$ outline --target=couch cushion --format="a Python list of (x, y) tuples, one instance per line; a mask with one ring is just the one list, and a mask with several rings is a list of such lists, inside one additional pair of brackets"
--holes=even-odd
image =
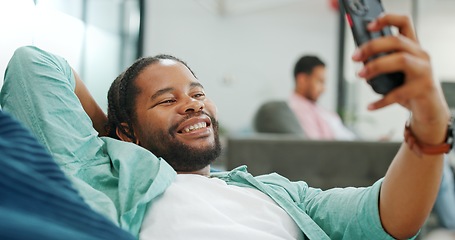
[(384, 176), (402, 142), (344, 141), (319, 141), (304, 139), (296, 135), (284, 134), (267, 134), (263, 133), (247, 136), (229, 136), (227, 151), (227, 169), (232, 169), (240, 165), (247, 165), (249, 172), (255, 175), (267, 174), (275, 171), (293, 181), (304, 180), (311, 186), (324, 189), (353, 186), (358, 187), (369, 186)]
[(281, 133), (294, 134), (304, 136), (304, 132), (294, 114), (288, 105), (286, 101), (280, 100), (273, 100), (264, 103), (260, 107), (256, 113), (254, 119), (254, 126), (256, 131), (262, 133)]

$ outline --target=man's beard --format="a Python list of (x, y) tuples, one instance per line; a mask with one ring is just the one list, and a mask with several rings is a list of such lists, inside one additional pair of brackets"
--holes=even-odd
[(304, 95), (306, 99), (314, 103), (316, 103), (318, 99), (313, 95), (311, 90), (309, 89), (308, 88)]
[(175, 171), (182, 172), (190, 172), (199, 170), (211, 164), (221, 153), (221, 146), (218, 134), (218, 123), (211, 115), (205, 114), (210, 117), (214, 134), (214, 145), (204, 148), (197, 148), (186, 145), (175, 138), (175, 134), (178, 124), (171, 127), (167, 133), (164, 131), (159, 130), (149, 134), (145, 140), (141, 142), (141, 146), (147, 149), (157, 156), (162, 158), (173, 167)]

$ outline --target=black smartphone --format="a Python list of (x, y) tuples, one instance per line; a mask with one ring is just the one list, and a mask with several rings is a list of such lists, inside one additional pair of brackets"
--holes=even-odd
[[(366, 42), (370, 41), (372, 39), (378, 38), (383, 36), (392, 35), (391, 27), (384, 27), (380, 32), (371, 32), (367, 30), (367, 25), (381, 14), (384, 10), (381, 0), (342, 0), (342, 5), (346, 13), (346, 18), (352, 32), (356, 45), (359, 46)], [(395, 72), (393, 73), (379, 75), (367, 81), (371, 86), (375, 92), (384, 95), (404, 83), (404, 73), (400, 72)], [(389, 53), (380, 53), (366, 61), (388, 54)]]

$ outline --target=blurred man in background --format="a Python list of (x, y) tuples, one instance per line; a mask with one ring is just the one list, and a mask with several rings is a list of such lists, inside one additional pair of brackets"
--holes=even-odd
[(335, 140), (352, 140), (356, 138), (354, 133), (344, 126), (338, 114), (325, 109), (316, 103), (325, 90), (326, 74), (325, 63), (316, 56), (307, 55), (300, 58), (295, 65), (294, 70), (295, 87), (293, 92), (288, 101), (290, 107), (296, 116), (306, 136), (310, 139)]

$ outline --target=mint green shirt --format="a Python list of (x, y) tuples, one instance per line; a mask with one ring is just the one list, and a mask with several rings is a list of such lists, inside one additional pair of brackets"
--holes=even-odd
[[(74, 93), (75, 81), (71, 68), (63, 58), (34, 47), (23, 47), (16, 51), (6, 71), (4, 84), (0, 96), (0, 103), (5, 111), (9, 112), (31, 129), (34, 134), (45, 146), (85, 200), (90, 206), (136, 236), (138, 236), (144, 216), (148, 208), (166, 189), (174, 180), (176, 173), (163, 159), (158, 158), (148, 151), (134, 144), (105, 137), (98, 137), (98, 133), (93, 129), (91, 120), (84, 111), (77, 97)], [(266, 194), (287, 212), (309, 239), (393, 239), (382, 227), (379, 216), (378, 200), (382, 180), (367, 188), (355, 188), (333, 189), (326, 191), (309, 187), (304, 181), (292, 182), (276, 173), (254, 177), (248, 173), (245, 165), (228, 172), (213, 173), (211, 177), (217, 177), (232, 185), (255, 188)]]

